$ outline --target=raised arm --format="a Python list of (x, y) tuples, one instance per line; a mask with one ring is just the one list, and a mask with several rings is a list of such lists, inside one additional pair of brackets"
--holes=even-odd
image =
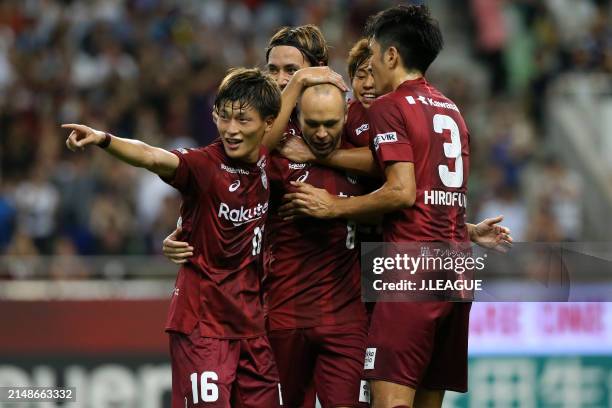
[(84, 125), (78, 124), (63, 124), (61, 128), (70, 129), (71, 132), (66, 141), (66, 145), (70, 150), (75, 151), (78, 149), (84, 150), (87, 145), (97, 145), (104, 148), (104, 150), (121, 160), (133, 166), (144, 168), (164, 178), (171, 178), (174, 174), (179, 164), (179, 159), (175, 154), (163, 149), (151, 146), (141, 141), (116, 137), (102, 131), (96, 130)]
[(282, 103), (280, 112), (275, 120), (271, 130), (265, 134), (262, 143), (270, 150), (275, 149), (283, 137), (290, 119), (292, 113), (295, 108), (299, 97), (304, 88), (310, 86), (323, 83), (330, 83), (336, 85), (343, 91), (349, 90), (344, 82), (341, 75), (332, 70), (325, 65), (320, 67), (309, 67), (298, 70), (293, 76), (282, 92)]

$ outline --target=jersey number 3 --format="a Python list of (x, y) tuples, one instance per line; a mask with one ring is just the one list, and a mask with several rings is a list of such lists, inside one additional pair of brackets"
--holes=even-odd
[(445, 130), (450, 130), (451, 143), (443, 143), (444, 155), (450, 159), (455, 159), (455, 171), (450, 171), (449, 166), (445, 165), (438, 165), (438, 172), (442, 182), (446, 187), (453, 188), (461, 187), (463, 183), (463, 172), (462, 149), (460, 137), (460, 132), (457, 123), (449, 116), (440, 114), (436, 114), (433, 118), (433, 123), (434, 131), (439, 134), (443, 134)]

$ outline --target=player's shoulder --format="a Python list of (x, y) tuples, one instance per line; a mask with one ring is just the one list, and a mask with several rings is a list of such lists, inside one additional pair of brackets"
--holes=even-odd
[(347, 115), (349, 119), (349, 120), (354, 119), (359, 119), (367, 117), (367, 110), (362, 104), (362, 103), (357, 100), (352, 100), (348, 102)]
[(377, 112), (382, 112), (386, 111), (390, 109), (400, 108), (401, 94), (396, 90), (389, 93), (377, 97), (371, 105), (368, 110), (370, 113)]

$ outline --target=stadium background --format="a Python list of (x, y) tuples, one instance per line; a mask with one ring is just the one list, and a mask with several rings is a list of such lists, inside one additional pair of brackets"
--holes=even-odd
[[(77, 385), (78, 407), (167, 407), (170, 380), (166, 341), (162, 328), (177, 267), (160, 257), (162, 239), (175, 227), (179, 203), (175, 192), (147, 172), (118, 164), (98, 151), (74, 155), (65, 148), (60, 122), (79, 122), (168, 148), (207, 144), (216, 136), (210, 113), (216, 85), (229, 66), (264, 64), (264, 49), (268, 38), (280, 25), (319, 24), (331, 46), (331, 66), (346, 77), (345, 59), (367, 16), (396, 2), (371, 0), (340, 1), (178, 0), (1, 0), (0, 13), (0, 385)], [(609, 241), (612, 204), (612, 47), (611, 6), (608, 0), (439, 0), (426, 2), (440, 21), (447, 45), (427, 77), (459, 105), (471, 131), (472, 167), (469, 184), (469, 212), (471, 221), (503, 213), (516, 241)], [(471, 328), (470, 392), (466, 395), (448, 394), (444, 407), (612, 407), (612, 307), (608, 304), (499, 303), (474, 305)]]

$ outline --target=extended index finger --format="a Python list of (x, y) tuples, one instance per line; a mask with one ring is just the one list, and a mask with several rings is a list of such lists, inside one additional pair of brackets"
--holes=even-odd
[(72, 124), (62, 124), (61, 127), (65, 129), (71, 129), (80, 131), (84, 132), (88, 132), (90, 128), (84, 125), (79, 124), (75, 124), (71, 123)]

